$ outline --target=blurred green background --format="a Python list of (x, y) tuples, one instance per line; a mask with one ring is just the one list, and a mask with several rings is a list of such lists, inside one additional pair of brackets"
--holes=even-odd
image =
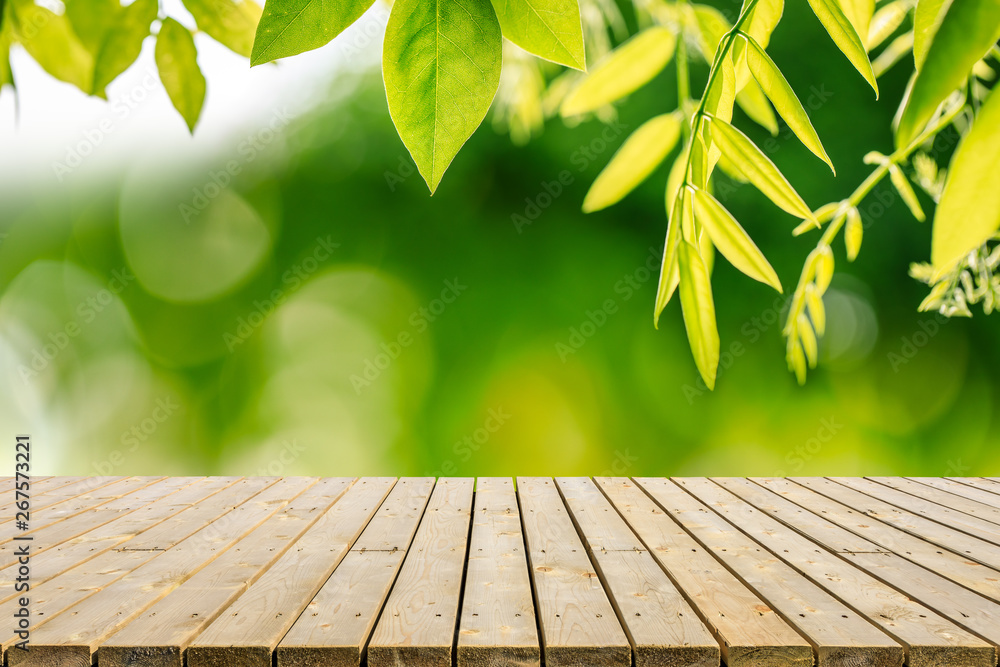
[[(171, 159), (144, 159), (141, 145), (125, 168), (88, 172), (86, 162), (60, 184), (46, 174), (38, 187), (4, 188), (0, 204), (0, 352), (3, 433), (33, 433), (36, 474), (217, 474), (660, 475), (991, 474), (1000, 469), (998, 317), (943, 322), (915, 311), (927, 288), (906, 277), (908, 264), (929, 256), (930, 225), (915, 222), (886, 182), (860, 207), (867, 226), (860, 258), (850, 265), (838, 244), (837, 275), (826, 297), (829, 324), (819, 368), (801, 389), (785, 368), (780, 296), (717, 260), (713, 280), (723, 352), (716, 392), (705, 391), (691, 358), (676, 298), (653, 329), (651, 314), (664, 232), (663, 189), (669, 162), (620, 205), (594, 215), (579, 212), (586, 189), (626, 135), (646, 118), (676, 106), (674, 71), (670, 69), (620, 108), (618, 125), (547, 123), (543, 134), (522, 147), (485, 123), (458, 157), (431, 198), (391, 125), (378, 72), (346, 73), (329, 82), (329, 100), (302, 118), (274, 117), (258, 129)], [(868, 173), (860, 158), (870, 150), (891, 151), (890, 121), (911, 69), (906, 61), (882, 77), (880, 102), (830, 41), (804, 3), (790, 2), (768, 49), (806, 105), (837, 169), (836, 177), (787, 133), (771, 139), (737, 110), (736, 123), (761, 144), (812, 207), (845, 197)], [(796, 222), (751, 188), (720, 181), (720, 197), (764, 250), (790, 293), (815, 236), (791, 237)], [(703, 85), (706, 67), (698, 68), (693, 83)]]

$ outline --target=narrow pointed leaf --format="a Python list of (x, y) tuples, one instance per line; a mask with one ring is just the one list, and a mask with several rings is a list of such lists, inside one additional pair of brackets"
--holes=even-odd
[(649, 82), (662, 71), (674, 54), (677, 39), (672, 32), (663, 27), (655, 26), (646, 29), (617, 48), (595, 67), (565, 99), (560, 110), (564, 118), (592, 111), (625, 97)]
[(900, 27), (908, 14), (910, 5), (908, 0), (894, 0), (879, 9), (872, 18), (865, 41), (866, 48), (870, 51), (885, 41)]
[(875, 0), (834, 0), (840, 7), (860, 38), (864, 43), (868, 34), (875, 10)]
[(736, 94), (736, 102), (748, 117), (769, 131), (772, 136), (776, 136), (778, 132), (778, 125), (772, 108), (763, 92), (755, 81), (751, 80)]
[(952, 0), (918, 0), (914, 13), (914, 29), (913, 52), (915, 64), (918, 72), (922, 66), (931, 42), (947, 7), (951, 4)]
[[(836, 0), (808, 0), (813, 11), (835, 43), (841, 51), (869, 83), (878, 98), (878, 85), (863, 42), (851, 20), (847, 17)], [(867, 35), (867, 25), (862, 34)]]
[(906, 177), (898, 166), (892, 164), (889, 169), (890, 180), (913, 215), (918, 221), (923, 222), (926, 218), (915, 193)]
[(896, 134), (896, 145), (901, 148), (909, 145), (923, 129), (941, 103), (967, 79), (976, 62), (983, 58), (1000, 38), (1000, 0), (960, 0), (947, 7), (928, 49), (924, 62), (915, 79), (899, 121)]
[(693, 199), (696, 219), (704, 226), (716, 247), (731, 264), (746, 275), (775, 289), (782, 293), (781, 284), (774, 270), (746, 232), (733, 217), (714, 197), (704, 190), (696, 190)]
[(96, 57), (93, 87), (94, 94), (104, 91), (105, 87), (132, 65), (139, 56), (145, 39), (149, 36), (151, 23), (158, 17), (158, 0), (135, 0), (131, 5), (119, 10), (115, 24), (103, 35)]
[(805, 289), (805, 300), (811, 322), (817, 334), (821, 336), (825, 334), (825, 329), (826, 317), (824, 304), (822, 298), (816, 291), (813, 285), (810, 282)]
[(713, 62), (716, 51), (723, 37), (732, 27), (730, 23), (718, 9), (707, 5), (695, 4), (693, 6), (698, 28), (699, 46), (706, 61)]
[[(758, 0), (742, 27), (742, 32), (753, 38), (760, 47), (766, 50), (772, 33), (778, 24), (783, 13), (784, 0)], [(746, 64), (745, 43), (738, 39), (733, 46), (733, 60), (736, 73), (736, 89), (739, 93), (752, 78)], [(744, 0), (744, 9), (750, 0)]]
[(709, 125), (712, 138), (746, 178), (776, 205), (791, 214), (803, 219), (815, 220), (811, 210), (777, 168), (751, 140), (735, 127), (719, 119), (713, 119)]
[(436, 189), (445, 171), (461, 147), (481, 123), (487, 112), (498, 88), (501, 66), (501, 40), (500, 27), (489, 0), (396, 0), (388, 21), (383, 49), (383, 71), (390, 113), (399, 134), (432, 192)]
[(580, 70), (586, 69), (582, 21), (578, 0), (493, 0), (493, 6), (504, 36), (523, 49), (539, 57)]
[(719, 359), (720, 345), (716, 321), (714, 303), (708, 271), (697, 249), (687, 241), (682, 240), (679, 244), (679, 264), (680, 280), (679, 289), (683, 316), (689, 342), (696, 364), (702, 377), (709, 388), (714, 389)]
[(815, 368), (818, 358), (818, 345), (815, 333), (805, 315), (801, 314), (798, 319), (797, 331), (798, 331), (801, 344), (810, 368)]
[(8, 16), (11, 20), (14, 37), (37, 63), (49, 74), (59, 80), (73, 85), (89, 95), (92, 91), (94, 58), (75, 34), (67, 17), (35, 4), (30, 0), (11, 0)]
[(680, 136), (682, 120), (677, 113), (659, 115), (640, 126), (623, 144), (597, 178), (586, 195), (583, 205), (583, 212), (597, 211), (618, 202), (648, 177), (675, 147)]
[(995, 90), (981, 108), (969, 133), (963, 138), (952, 159), (943, 193), (934, 217), (931, 258), (938, 277), (952, 268), (956, 262), (990, 238), (1000, 227), (1000, 157), (1000, 95)]
[[(736, 83), (735, 70), (729, 53), (718, 66), (718, 72), (708, 91), (704, 107), (706, 113), (721, 119), (727, 122), (731, 120), (736, 93)], [(706, 141), (703, 145), (704, 151), (704, 171), (695, 172), (691, 182), (698, 187), (703, 188), (708, 187), (708, 180), (721, 155), (720, 147)], [(704, 141), (704, 124), (699, 132), (699, 137)]]
[(690, 215), (690, 208), (686, 195), (668, 199), (668, 227), (665, 241), (654, 311), (654, 327), (657, 327), (660, 314), (669, 302), (679, 282), (678, 259), (678, 246), (681, 236), (682, 218)]
[(183, 4), (195, 19), (198, 29), (238, 54), (247, 57), (251, 56), (256, 31), (262, 16), (262, 8), (253, 0), (183, 0)]
[(809, 150), (825, 162), (835, 171), (833, 165), (824, 148), (804, 109), (784, 77), (764, 50), (750, 38), (748, 42), (747, 56), (747, 64), (754, 78), (789, 127)]
[(319, 48), (327, 44), (356, 21), (374, 4), (374, 0), (341, 0), (335, 3), (324, 0), (267, 0), (254, 37), (251, 55), (251, 66), (257, 65)]
[(206, 82), (197, 62), (197, 52), (193, 37), (187, 28), (171, 18), (166, 18), (162, 23), (156, 42), (155, 58), (160, 78), (173, 105), (181, 115), (192, 134), (198, 121), (204, 101), (206, 89)]
[(859, 212), (856, 207), (851, 207), (847, 213), (847, 219), (845, 229), (845, 238), (844, 238), (848, 261), (853, 262), (859, 254), (863, 238), (863, 224)]

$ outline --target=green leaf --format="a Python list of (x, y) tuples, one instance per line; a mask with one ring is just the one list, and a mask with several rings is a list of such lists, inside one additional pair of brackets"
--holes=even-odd
[(763, 92), (753, 80), (747, 82), (746, 86), (736, 94), (736, 102), (749, 118), (769, 131), (772, 136), (776, 136), (778, 132), (778, 125), (772, 108)]
[[(2, 94), (3, 87), (7, 85), (16, 87), (9, 61), (9, 50), (12, 43), (12, 32), (9, 26), (3, 21), (4, 13), (4, 8), (0, 7), (0, 94)], [(4, 0), (0, 0), (1, 5)]]
[(917, 198), (915, 193), (906, 177), (898, 166), (894, 164), (889, 164), (889, 170), (890, 180), (913, 215), (918, 221), (923, 222), (926, 218)]
[(199, 119), (206, 92), (206, 82), (197, 62), (197, 52), (192, 35), (188, 29), (172, 18), (166, 18), (162, 23), (156, 42), (155, 58), (160, 78), (174, 107), (178, 110), (192, 133)]
[(42, 68), (56, 79), (72, 84), (89, 95), (92, 90), (94, 59), (72, 29), (70, 22), (64, 14), (58, 14), (37, 5), (31, 0), (11, 0), (10, 15), (15, 39), (22, 44), (27, 52)]
[(673, 56), (676, 44), (676, 36), (664, 27), (654, 26), (644, 30), (617, 48), (595, 67), (565, 99), (560, 110), (564, 118), (592, 111), (625, 97), (649, 82), (664, 68)]
[(865, 42), (868, 35), (875, 10), (875, 0), (838, 0), (834, 0), (834, 3), (839, 5), (843, 12), (848, 19), (855, 30), (857, 35), (862, 38), (861, 41)]
[(586, 195), (583, 205), (583, 211), (588, 213), (605, 208), (619, 201), (647, 178), (675, 147), (680, 136), (682, 120), (676, 112), (657, 116), (646, 122), (629, 136), (597, 178)]
[(994, 91), (981, 108), (970, 131), (961, 141), (952, 159), (945, 187), (935, 215), (933, 226), (931, 259), (938, 277), (951, 270), (959, 260), (981, 245), (1000, 228), (1000, 156), (1000, 94)]
[(252, 66), (295, 55), (324, 46), (355, 22), (374, 4), (374, 0), (344, 0), (337, 2), (326, 0), (267, 0), (256, 32), (251, 55)]
[(963, 85), (976, 62), (985, 56), (1000, 37), (1000, 0), (960, 0), (947, 7), (927, 52), (925, 60), (915, 79), (898, 124), (896, 138), (897, 147), (906, 147), (914, 140), (930, 119), (939, 105), (954, 91)]
[(914, 13), (914, 30), (913, 53), (916, 67), (919, 72), (926, 57), (928, 48), (938, 27), (947, 7), (951, 4), (952, 0), (918, 0)]
[(782, 289), (778, 276), (759, 249), (735, 218), (710, 194), (706, 190), (696, 189), (693, 196), (695, 217), (704, 227), (715, 246), (731, 264), (746, 275), (775, 289), (780, 293)]
[(545, 59), (580, 70), (586, 69), (584, 44), (581, 15), (578, 0), (493, 0), (493, 6), (502, 30), (503, 36), (530, 53)]
[(709, 389), (714, 389), (719, 359), (720, 345), (716, 321), (714, 303), (709, 276), (706, 266), (697, 249), (685, 239), (679, 242), (679, 267), (680, 279), (679, 288), (683, 317), (690, 346), (697, 366), (701, 375)]
[(149, 36), (151, 23), (158, 17), (158, 0), (135, 0), (132, 4), (120, 10), (112, 27), (104, 34), (96, 55), (93, 89), (94, 93), (103, 93), (105, 87), (132, 65), (140, 54), (144, 40)]
[(830, 166), (835, 174), (835, 169), (805, 111), (787, 81), (767, 54), (753, 39), (744, 36), (749, 45), (746, 56), (748, 66), (754, 78), (785, 122), (808, 149)]
[(670, 191), (670, 181), (673, 177), (674, 173), (683, 169), (682, 165), (686, 159), (684, 151), (675, 163), (668, 181), (667, 196), (668, 224), (654, 310), (654, 327), (657, 327), (660, 314), (669, 302), (679, 282), (678, 259), (678, 244), (681, 238), (681, 229), (684, 225), (684, 217), (690, 218), (692, 214), (686, 190), (678, 196)]
[(262, 16), (261, 7), (253, 0), (183, 0), (184, 5), (195, 19), (198, 29), (233, 51), (246, 57), (251, 57), (256, 29)]
[(118, 0), (64, 0), (65, 15), (69, 21), (74, 32), (86, 48), (96, 57), (105, 36), (117, 19), (122, 8)]
[(699, 47), (704, 57), (709, 63), (713, 62), (716, 51), (722, 39), (732, 26), (719, 10), (710, 6), (698, 4), (692, 5), (698, 29)]
[(820, 296), (812, 283), (808, 283), (805, 288), (805, 301), (812, 324), (817, 334), (821, 336), (825, 333), (825, 329), (826, 318), (824, 305), (821, 294)]
[[(878, 85), (863, 42), (852, 22), (845, 14), (836, 0), (808, 0), (813, 11), (837, 46), (869, 83), (878, 98)], [(863, 34), (867, 37), (867, 26)]]
[(848, 261), (853, 262), (859, 253), (863, 238), (863, 226), (859, 211), (856, 207), (852, 207), (847, 210), (845, 232), (845, 244)]
[(791, 214), (803, 219), (814, 220), (814, 214), (778, 169), (750, 139), (736, 128), (720, 119), (712, 119), (709, 125), (712, 141), (718, 144), (720, 148), (746, 178), (776, 205)]
[(501, 68), (501, 31), (489, 0), (396, 0), (387, 25), (383, 49), (383, 71), (390, 113), (399, 134), (432, 192), (436, 189), (445, 171), (461, 147), (483, 120), (497, 91)]
[(865, 40), (866, 49), (870, 51), (882, 43), (898, 29), (905, 19), (909, 11), (910, 4), (909, 0), (894, 0), (879, 9), (872, 18)]
[[(783, 14), (784, 0), (759, 0), (753, 9), (743, 31), (751, 36), (762, 48), (766, 49), (769, 43), (770, 36), (778, 24)], [(744, 8), (746, 5), (748, 0), (744, 0)]]

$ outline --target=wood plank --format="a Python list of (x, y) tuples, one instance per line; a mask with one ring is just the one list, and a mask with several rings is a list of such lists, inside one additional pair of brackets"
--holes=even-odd
[(912, 667), (934, 667), (945, 664), (991, 667), (995, 664), (995, 648), (957, 626), (926, 606), (916, 602), (862, 570), (825, 550), (809, 539), (790, 529), (708, 479), (702, 478), (679, 478), (674, 481), (749, 537), (786, 563), (902, 644), (906, 650), (906, 664)]
[(458, 638), (457, 667), (540, 667), (541, 654), (519, 511), (512, 478), (478, 478), (476, 482), (475, 508)]
[(434, 486), (434, 478), (402, 478), (394, 487), (353, 547), (278, 645), (276, 652), (278, 667), (339, 667), (343, 665), (361, 666), (369, 637), (411, 542)]
[[(941, 500), (947, 501), (946, 497), (939, 499), (934, 492), (939, 493), (943, 496), (951, 495), (906, 479), (882, 477), (878, 478), (854, 479), (842, 481), (846, 486), (891, 504), (902, 510), (913, 513), (1000, 546), (1000, 525), (942, 504)], [(964, 500), (953, 495), (952, 497), (959, 501)]]
[[(49, 478), (56, 482), (60, 480), (67, 482), (63, 484), (53, 484), (39, 492), (33, 482), (31, 491), (32, 509), (33, 513), (55, 504), (82, 494), (92, 492), (103, 486), (125, 479), (124, 476), (95, 478), (83, 477)], [(0, 527), (4, 523), (11, 520), (16, 501), (13, 486), (9, 491), (9, 501), (0, 506)]]
[(363, 478), (352, 486), (343, 498), (318, 520), (315, 525), (259, 579), (196, 638), (186, 652), (188, 667), (271, 667), (273, 652), (288, 630), (335, 570), (391, 490), (396, 480), (392, 478)]
[(677, 524), (647, 495), (633, 482), (626, 478), (598, 477), (596, 481), (611, 502), (683, 594), (721, 645), (722, 656), (727, 667), (813, 667), (813, 652), (811, 645), (780, 617), (759, 597), (738, 579)]
[(916, 537), (944, 548), (966, 558), (994, 568), (1000, 568), (1000, 552), (991, 543), (898, 508), (849, 487), (854, 481), (848, 478), (830, 478), (824, 481), (820, 478), (790, 478), (792, 481), (814, 489), (827, 496), (853, 508), (866, 516), (897, 528)]
[(535, 477), (518, 477), (517, 486), (529, 565), (533, 579), (537, 611), (541, 632), (543, 659), (547, 667), (577, 666), (606, 667), (631, 665), (632, 657), (631, 647), (552, 479)]
[(815, 650), (819, 667), (867, 665), (888, 667), (903, 665), (904, 651), (902, 646), (845, 605), (745, 536), (733, 530), (728, 523), (670, 480), (640, 477), (636, 481), (688, 532), (809, 640)]
[[(1000, 497), (993, 493), (951, 480), (938, 478), (917, 477), (900, 480), (912, 485), (909, 492), (921, 495), (934, 502), (1000, 525)], [(884, 478), (871, 478), (883, 483)]]
[(437, 483), (369, 644), (367, 654), (369, 667), (393, 667), (401, 664), (410, 667), (452, 667), (454, 643), (470, 528), (474, 483), (473, 478), (440, 478)]
[(988, 479), (979, 477), (949, 477), (944, 479), (946, 479), (987, 492), (989, 494), (980, 498), (979, 501), (994, 507), (1000, 507), (1000, 485)]
[[(894, 553), (991, 599), (1000, 602), (1000, 572), (976, 562), (962, 557), (889, 525), (873, 519), (858, 511), (812, 489), (781, 478), (751, 478), (756, 483), (778, 495), (843, 527)], [(857, 493), (829, 480), (817, 480), (816, 488), (831, 487), (831, 493)]]
[[(163, 477), (127, 477), (102, 485), (95, 489), (85, 490), (86, 482), (78, 489), (82, 492), (62, 500), (58, 500), (42, 508), (32, 506), (31, 519), (31, 530), (21, 534), (30, 534), (51, 524), (66, 519), (110, 501), (115, 500), (151, 484), (163, 480)], [(14, 519), (12, 512), (0, 522), (0, 530), (6, 532), (13, 524)], [(9, 542), (13, 537), (0, 537), (0, 545)]]
[(984, 598), (952, 581), (915, 563), (890, 552), (853, 551), (847, 546), (854, 546), (859, 538), (829, 521), (746, 479), (734, 478), (714, 478), (715, 482), (789, 528), (809, 538), (830, 552), (863, 569), (881, 581), (934, 609), (960, 626), (996, 646), (1000, 645), (1000, 604)]
[[(33, 618), (37, 619), (32, 626), (33, 631), (75, 604), (100, 592), (139, 567), (162, 555), (165, 551), (161, 549), (125, 550), (109, 551), (106, 557), (83, 563), (44, 583), (32, 588), (31, 604)], [(276, 478), (253, 478), (242, 480), (220, 492), (214, 499), (217, 504), (204, 504), (189, 508), (145, 532), (152, 532), (162, 528), (170, 533), (171, 546), (181, 544), (187, 540), (205, 542), (205, 528), (214, 520), (225, 515), (244, 503), (250, 501), (263, 490), (277, 482)], [(17, 599), (11, 599), (0, 605), (0, 613), (10, 615), (17, 609)], [(15, 637), (6, 635), (1, 648), (9, 654)]]
[(663, 665), (713, 667), (720, 664), (721, 656), (719, 644), (694, 610), (592, 480), (588, 478), (557, 478), (556, 483), (574, 521), (633, 648), (636, 667)]
[(248, 501), (218, 520), (226, 522), (225, 530), (220, 532), (210, 524), (186, 541), (136, 569), (99, 592), (76, 604), (32, 631), (30, 651), (13, 649), (7, 652), (8, 666), (42, 667), (79, 665), (85, 667), (93, 662), (93, 654), (104, 641), (147, 608), (175, 589), (225, 553), (227, 549), (285, 507), (293, 499), (317, 482), (317, 478), (283, 478)]
[(194, 638), (268, 569), (340, 498), (355, 481), (351, 478), (325, 478), (295, 497), (282, 509), (273, 515), (169, 594), (154, 604), (103, 643), (98, 650), (98, 663), (104, 667), (184, 667), (184, 652)]
[[(33, 537), (32, 547), (32, 556), (38, 556), (63, 543), (122, 517), (129, 515), (145, 507), (150, 507), (176, 491), (191, 485), (196, 478), (184, 477), (164, 478), (119, 497), (78, 513), (70, 517), (24, 533)], [(0, 568), (5, 568), (17, 563), (18, 542), (9, 541), (0, 545)]]

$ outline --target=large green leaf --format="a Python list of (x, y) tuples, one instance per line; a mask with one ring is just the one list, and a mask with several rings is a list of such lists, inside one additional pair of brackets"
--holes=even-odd
[(633, 92), (650, 81), (663, 69), (673, 56), (676, 43), (676, 36), (666, 28), (654, 26), (641, 32), (617, 48), (585, 77), (582, 81), (565, 99), (560, 110), (563, 118), (589, 112), (616, 101)]
[(961, 0), (952, 3), (946, 10), (927, 50), (926, 57), (915, 79), (898, 124), (896, 135), (896, 147), (907, 147), (922, 130), (942, 102), (965, 82), (976, 62), (985, 56), (1000, 37), (1000, 0)]
[(778, 169), (750, 139), (736, 128), (720, 119), (713, 119), (710, 124), (711, 138), (746, 178), (776, 205), (791, 214), (803, 219), (814, 219), (813, 213), (787, 180)]
[(96, 55), (93, 89), (95, 94), (102, 93), (105, 87), (132, 65), (140, 54), (144, 40), (149, 36), (151, 23), (158, 17), (158, 0), (135, 0), (132, 4), (118, 11), (114, 24), (103, 36)]
[(751, 80), (736, 94), (736, 103), (748, 117), (769, 131), (775, 137), (778, 132), (778, 125), (772, 108), (763, 92), (755, 81)]
[(251, 56), (255, 33), (262, 16), (261, 7), (253, 0), (183, 0), (184, 5), (195, 19), (198, 29), (204, 32), (214, 39), (235, 52), (246, 57)]
[(64, 0), (65, 15), (70, 22), (74, 32), (86, 48), (96, 57), (106, 34), (114, 24), (123, 8), (118, 0)]
[(844, 14), (848, 19), (863, 43), (866, 41), (875, 9), (875, 0), (839, 0), (839, 4)]
[(934, 218), (931, 259), (939, 275), (949, 271), (963, 257), (983, 243), (1000, 228), (1000, 113), (1000, 94), (995, 90), (981, 108), (969, 133), (963, 138), (951, 162), (945, 187)]
[(173, 105), (182, 116), (192, 133), (201, 113), (206, 91), (206, 82), (197, 62), (197, 52), (193, 37), (187, 28), (171, 18), (166, 18), (162, 23), (156, 42), (155, 57), (160, 78)]
[(505, 37), (528, 52), (545, 59), (580, 70), (586, 70), (584, 42), (580, 9), (578, 0), (493, 0), (493, 6)]
[[(841, 8), (837, 0), (808, 0), (813, 11), (837, 46), (869, 83), (878, 98), (878, 85), (862, 39), (859, 35), (857, 30)], [(867, 26), (863, 34), (867, 37)], [(870, 13), (867, 18), (870, 22)]]
[(702, 377), (709, 388), (714, 389), (719, 359), (720, 345), (716, 321), (714, 303), (708, 271), (706, 266), (696, 247), (683, 239), (678, 245), (679, 257), (678, 263), (680, 276), (679, 290), (684, 322), (690, 346), (697, 366)]
[(833, 165), (824, 148), (804, 109), (789, 84), (765, 51), (751, 38), (747, 38), (749, 47), (746, 54), (747, 64), (754, 78), (785, 122), (807, 148), (834, 169)]
[(914, 30), (913, 53), (916, 67), (918, 71), (922, 66), (929, 46), (947, 7), (951, 4), (952, 0), (918, 0), (914, 13)]
[(251, 57), (252, 66), (295, 55), (324, 46), (356, 21), (374, 4), (374, 0), (344, 0), (337, 2), (330, 0), (267, 0), (255, 36)]
[(31, 0), (12, 0), (8, 17), (12, 19), (12, 26), (16, 40), (23, 45), (28, 54), (47, 72), (55, 78), (73, 85), (89, 95), (92, 90), (94, 58), (76, 35), (65, 14), (58, 14), (37, 5)]
[(647, 178), (659, 165), (676, 145), (681, 133), (682, 120), (676, 112), (653, 117), (629, 136), (597, 178), (586, 195), (583, 205), (583, 212), (593, 212), (607, 207), (619, 201)]
[(703, 225), (715, 246), (730, 263), (744, 274), (781, 292), (782, 288), (776, 273), (759, 249), (735, 218), (707, 191), (698, 189), (693, 196), (696, 219)]
[(383, 71), (390, 114), (399, 134), (432, 192), (436, 189), (445, 171), (461, 147), (483, 120), (497, 91), (501, 68), (501, 32), (489, 0), (396, 0), (387, 25), (383, 49)]

